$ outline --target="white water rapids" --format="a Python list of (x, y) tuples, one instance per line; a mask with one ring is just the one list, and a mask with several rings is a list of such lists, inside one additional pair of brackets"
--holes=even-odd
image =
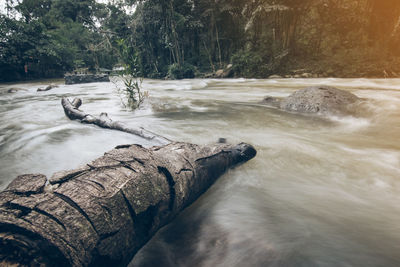
[[(248, 142), (259, 151), (255, 159), (226, 173), (198, 200), (169, 225), (163, 228), (134, 258), (130, 266), (346, 266), (400, 266), (400, 79), (357, 79), (205, 80), (194, 79), (177, 81), (144, 80), (143, 89), (149, 92), (150, 98), (143, 108), (134, 112), (126, 110), (121, 104), (120, 96), (112, 83), (65, 85), (58, 81), (59, 87), (46, 92), (36, 92), (37, 87), (46, 87), (51, 81), (11, 84), (0, 84), (0, 189), (4, 189), (13, 178), (22, 173), (41, 173), (49, 175), (56, 171), (74, 168), (93, 159), (120, 144), (139, 143), (147, 146), (152, 144), (132, 135), (71, 121), (64, 115), (60, 102), (62, 96), (79, 97), (83, 100), (82, 111), (97, 115), (104, 111), (113, 119), (135, 127), (140, 126), (171, 139), (201, 144), (215, 142), (222, 136), (231, 143)], [(257, 104), (265, 95), (284, 97), (296, 90), (311, 85), (330, 85), (349, 91), (366, 100), (367, 112), (356, 117), (310, 116), (284, 112)], [(21, 89), (14, 93), (6, 93), (11, 88)]]

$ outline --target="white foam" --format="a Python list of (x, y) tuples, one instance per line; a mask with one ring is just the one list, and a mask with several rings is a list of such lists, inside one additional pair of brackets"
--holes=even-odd
[(352, 148), (345, 146), (341, 146), (342, 150), (353, 154), (358, 156), (356, 157), (365, 161), (370, 161), (372, 164), (379, 165), (386, 169), (391, 169), (395, 171), (400, 172), (400, 152), (394, 150), (386, 149), (358, 149)]
[(350, 131), (350, 132), (359, 130), (365, 128), (369, 127), (371, 125), (371, 121), (365, 118), (358, 118), (351, 116), (346, 116), (342, 117), (333, 115), (329, 115), (328, 118), (329, 119), (340, 124), (344, 130)]

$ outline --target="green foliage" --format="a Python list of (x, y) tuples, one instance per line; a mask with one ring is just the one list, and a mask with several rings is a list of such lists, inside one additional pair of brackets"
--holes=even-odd
[(140, 107), (144, 100), (147, 95), (147, 92), (142, 92), (142, 82), (143, 80), (141, 72), (139, 68), (140, 65), (139, 62), (138, 54), (134, 47), (126, 40), (122, 39), (117, 40), (118, 48), (121, 59), (124, 61), (124, 69), (123, 73), (120, 77), (122, 78), (124, 85), (123, 89), (119, 89), (120, 92), (126, 96), (126, 101), (123, 101), (124, 105), (131, 109), (135, 109)]
[(176, 63), (175, 63), (171, 65), (170, 64), (168, 71), (168, 77), (172, 79), (176, 79), (193, 78), (195, 77), (195, 68), (193, 65), (186, 63), (180, 65)]
[(248, 49), (239, 50), (239, 51), (232, 55), (233, 70), (235, 74), (241, 77), (262, 77), (268, 74), (266, 68), (264, 55), (257, 51), (247, 50)]
[[(106, 67), (110, 68), (117, 62), (117, 57), (113, 55), (113, 50), (111, 45), (105, 41), (104, 35), (96, 28), (94, 21), (101, 19), (102, 11), (106, 11), (105, 6), (98, 4), (93, 0), (82, 1), (76, 0), (24, 0), (18, 2), (11, 10), (8, 16), (0, 14), (0, 81), (4, 81), (39, 78), (60, 77), (66, 72), (78, 67), (84, 67), (90, 69), (96, 69), (100, 67)], [(25, 74), (25, 65), (28, 69)]]
[[(58, 55), (54, 49), (51, 38), (46, 31), (45, 26), (39, 21), (32, 21), (28, 23), (11, 19), (4, 16), (0, 16), (1, 31), (0, 34), (0, 44), (1, 48), (0, 57), (0, 80), (8, 81), (6, 80), (22, 79), (29, 75), (31, 77), (50, 77), (57, 74), (57, 70), (53, 68), (59, 67)], [(24, 66), (27, 65), (28, 73), (25, 73)]]
[(141, 87), (142, 89), (142, 83), (143, 79), (140, 77), (136, 77), (129, 75), (122, 75), (123, 82), (124, 84), (124, 88), (119, 91), (124, 94), (126, 97), (126, 101), (123, 101), (124, 106), (129, 108), (133, 110), (139, 108), (140, 106), (148, 95), (147, 90), (146, 92), (142, 92)]
[[(400, 2), (396, 0), (351, 0), (347, 1), (325, 0), (248, 0), (126, 0), (114, 1), (110, 4), (100, 4), (93, 0), (18, 0), (10, 12), (10, 16), (0, 15), (0, 80), (56, 76), (79, 67), (96, 70), (101, 67), (111, 68), (117, 63), (125, 63), (128, 76), (158, 78), (168, 77), (176, 79), (194, 77), (196, 71), (214, 72), (232, 62), (235, 76), (254, 77), (266, 77), (272, 74), (290, 74), (299, 69), (305, 69), (309, 72), (340, 76), (382, 76), (386, 72), (390, 76), (400, 76), (400, 67), (397, 63), (400, 58)], [(125, 11), (135, 5), (135, 12), (131, 13)], [(24, 65), (28, 66), (28, 75), (24, 71)], [(119, 43), (122, 38), (125, 44)]]

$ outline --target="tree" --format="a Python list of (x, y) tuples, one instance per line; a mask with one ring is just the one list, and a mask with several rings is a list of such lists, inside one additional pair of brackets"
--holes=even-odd
[(70, 71), (78, 67), (83, 67), (94, 70), (103, 67), (111, 68), (118, 59), (111, 44), (104, 38), (105, 34), (98, 29), (97, 22), (101, 21), (107, 10), (105, 5), (99, 4), (92, 0), (81, 1), (77, 0), (23, 0), (21, 1), (8, 1), (9, 15), (1, 15), (1, 35), (0, 70), (2, 74), (0, 79), (7, 80), (54, 77), (63, 75), (66, 71)]

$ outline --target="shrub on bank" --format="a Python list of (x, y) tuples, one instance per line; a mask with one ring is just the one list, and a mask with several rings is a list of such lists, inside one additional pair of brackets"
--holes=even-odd
[(175, 63), (171, 65), (170, 64), (168, 71), (168, 77), (171, 79), (175, 79), (194, 78), (195, 76), (195, 72), (196, 70), (194, 66), (190, 64), (186, 63), (180, 64)]

